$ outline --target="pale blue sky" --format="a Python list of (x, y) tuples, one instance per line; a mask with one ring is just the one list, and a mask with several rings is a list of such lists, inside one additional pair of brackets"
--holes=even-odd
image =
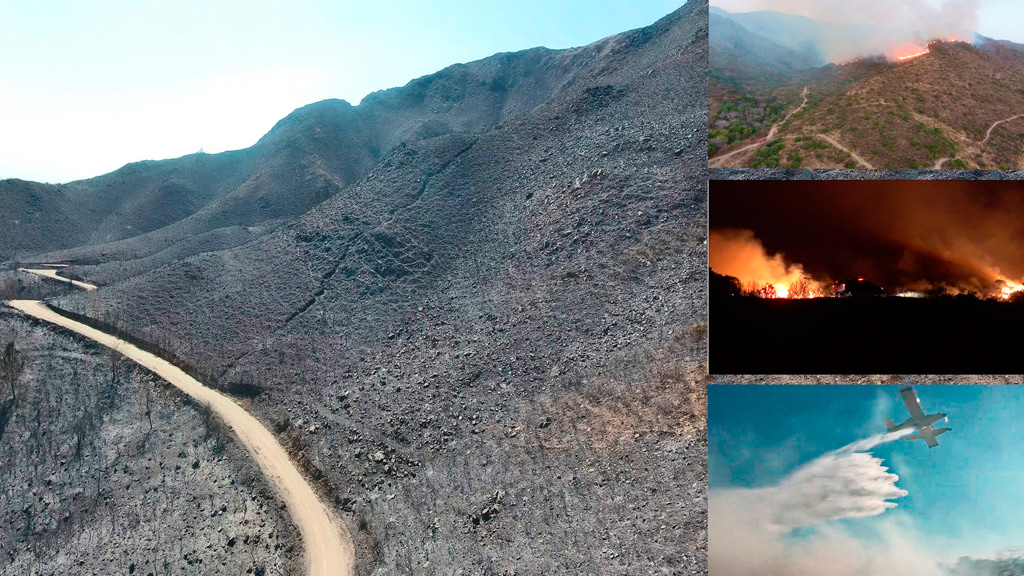
[(984, 0), (979, 11), (979, 33), (992, 38), (1010, 40), (1017, 42), (1024, 42), (1024, 4), (1017, 0)]
[(294, 108), (326, 98), (343, 98), (355, 104), (372, 91), (397, 86), (451, 64), (541, 45), (553, 48), (580, 46), (621, 31), (648, 25), (684, 4), (684, 0), (480, 0), (242, 1), (202, 2), (194, 0), (143, 2), (109, 0), (32, 2), (0, 0), (0, 176), (59, 183), (99, 175), (136, 160), (176, 157), (201, 149), (211, 152), (248, 147)]

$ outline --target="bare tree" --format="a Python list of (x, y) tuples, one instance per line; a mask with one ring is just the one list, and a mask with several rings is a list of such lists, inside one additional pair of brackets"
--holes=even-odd
[(762, 287), (762, 285), (755, 281), (748, 281), (743, 283), (742, 288), (742, 294), (745, 296), (752, 296), (757, 297)]
[(794, 299), (801, 299), (813, 297), (813, 286), (811, 281), (806, 277), (802, 277), (798, 280), (789, 286), (788, 297)]
[(16, 400), (16, 384), (19, 378), (23, 368), (23, 364), (20, 354), (17, 350), (13, 341), (10, 341), (5, 348), (2, 357), (0, 357), (0, 375), (10, 388), (11, 396), (11, 401)]
[(20, 285), (17, 279), (13, 277), (6, 278), (0, 286), (0, 294), (3, 300), (16, 300), (20, 295)]
[(755, 291), (752, 295), (762, 298), (769, 299), (773, 299), (778, 297), (778, 292), (774, 285), (770, 283), (766, 283)]

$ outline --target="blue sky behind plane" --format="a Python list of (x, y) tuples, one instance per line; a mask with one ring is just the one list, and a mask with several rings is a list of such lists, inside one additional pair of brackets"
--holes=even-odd
[[(987, 558), (1002, 550), (1024, 548), (1024, 481), (1024, 388), (1016, 386), (918, 386), (917, 391), (925, 413), (948, 412), (949, 425), (952, 431), (939, 437), (939, 446), (929, 450), (922, 441), (898, 441), (876, 447), (871, 452), (900, 477), (898, 486), (910, 493), (897, 501), (898, 507), (875, 517), (840, 521), (849, 532), (873, 539), (872, 525), (885, 521), (890, 514), (910, 523), (923, 538), (920, 544), (942, 561), (950, 562), (963, 555)], [(856, 440), (885, 432), (884, 417), (900, 422), (909, 417), (898, 395), (898, 385), (880, 386), (713, 386), (709, 392), (709, 484), (712, 492), (726, 488), (756, 488), (772, 486), (805, 463)]]

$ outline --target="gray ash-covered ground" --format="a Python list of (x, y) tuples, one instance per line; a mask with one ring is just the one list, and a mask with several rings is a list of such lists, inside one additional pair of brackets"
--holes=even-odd
[(290, 573), (301, 564), (301, 545), (290, 522), (244, 449), (198, 406), (144, 370), (98, 346), (28, 320), (8, 309), (0, 309), (0, 348), (13, 341), (24, 366), (11, 395), (8, 381), (2, 382), (0, 410), (0, 574), (265, 574)]
[[(73, 271), (89, 279), (96, 269), (116, 282), (96, 292), (62, 297), (61, 306), (117, 325), (170, 350), (211, 375), (215, 385), (250, 384), (263, 391), (251, 401), (254, 412), (273, 429), (335, 502), (356, 535), (359, 573), (476, 574), (551, 573), (569, 574), (706, 573), (706, 197), (707, 3), (691, 2), (656, 25), (570, 51), (506, 55), (506, 68), (471, 70), (491, 86), (501, 78), (515, 97), (490, 124), (448, 122), (386, 150), (377, 165), (308, 213), (242, 246), (183, 258), (136, 276), (130, 259), (96, 266), (75, 266)], [(410, 114), (404, 102), (431, 97), (457, 120), (473, 102), (458, 101), (460, 77), (448, 70), (425, 89), (421, 82), (392, 95), (393, 114)], [(534, 102), (527, 91), (540, 78), (561, 78), (563, 83)]]

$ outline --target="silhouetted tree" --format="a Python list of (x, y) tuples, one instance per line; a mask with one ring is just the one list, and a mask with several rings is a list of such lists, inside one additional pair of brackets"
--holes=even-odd
[(719, 274), (709, 269), (709, 293), (717, 295), (723, 295), (736, 296), (743, 294), (743, 289), (740, 281), (735, 277)]
[(812, 296), (812, 283), (807, 277), (802, 277), (789, 287), (788, 297), (797, 299), (808, 298)]
[(763, 286), (753, 281), (748, 281), (743, 283), (742, 289), (743, 288), (742, 292), (744, 296), (758, 297), (762, 287)]
[(773, 299), (779, 297), (775, 286), (769, 283), (765, 283), (762, 287), (758, 289), (755, 295), (760, 298)]

